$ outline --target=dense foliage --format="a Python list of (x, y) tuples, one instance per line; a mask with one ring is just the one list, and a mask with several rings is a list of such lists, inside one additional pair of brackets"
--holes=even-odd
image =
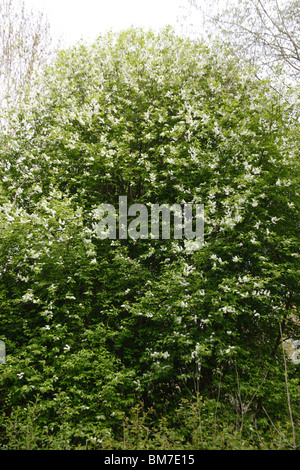
[[(38, 92), (10, 118), (10, 131), (1, 137), (0, 235), (0, 292), (1, 338), (6, 343), (7, 362), (0, 366), (1, 448), (129, 448), (155, 448), (295, 447), (299, 406), (299, 366), (283, 356), (282, 339), (299, 337), (297, 310), (299, 303), (299, 209), (299, 124), (287, 104), (270, 90), (267, 82), (258, 81), (250, 70), (242, 69), (224, 53), (214, 54), (203, 44), (176, 37), (169, 29), (157, 34), (131, 29), (116, 35), (108, 34), (89, 47), (83, 44), (60, 53), (54, 65), (45, 70)], [(205, 207), (205, 246), (192, 252), (184, 240), (101, 240), (95, 235), (96, 209), (100, 203), (118, 204), (119, 195), (127, 195), (129, 203), (203, 203)]]

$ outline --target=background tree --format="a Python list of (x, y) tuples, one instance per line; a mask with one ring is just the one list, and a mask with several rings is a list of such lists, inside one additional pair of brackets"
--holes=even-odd
[(201, 12), (202, 24), (195, 30), (199, 36), (203, 36), (203, 30), (212, 37), (218, 37), (221, 41), (228, 42), (232, 48), (232, 52), (241, 58), (245, 59), (249, 64), (259, 66), (261, 70), (268, 74), (270, 78), (274, 77), (279, 71), (284, 72), (285, 77), (292, 83), (299, 83), (300, 63), (300, 0), (234, 0), (207, 2), (199, 0), (189, 0), (189, 4), (195, 9)]
[(0, 0), (0, 105), (2, 109), (10, 104), (14, 103), (23, 98), (27, 88), (32, 84), (35, 74), (40, 68), (51, 56), (56, 46), (51, 36), (49, 23), (43, 12), (35, 10), (28, 9), (25, 4), (24, 0)]

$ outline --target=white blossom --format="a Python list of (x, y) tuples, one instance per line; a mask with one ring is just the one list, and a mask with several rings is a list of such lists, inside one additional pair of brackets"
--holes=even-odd
[(30, 291), (28, 292), (22, 296), (22, 298), (25, 302), (30, 301), (34, 299), (34, 293), (33, 295), (32, 291)]

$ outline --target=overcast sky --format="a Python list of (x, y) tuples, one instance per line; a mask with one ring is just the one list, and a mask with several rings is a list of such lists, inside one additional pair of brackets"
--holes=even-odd
[(177, 31), (179, 27), (177, 19), (182, 13), (180, 6), (188, 4), (187, 0), (25, 0), (25, 4), (45, 10), (49, 19), (52, 29), (53, 34), (63, 34), (67, 45), (70, 45), (80, 39), (91, 40), (95, 39), (98, 35), (110, 29), (117, 30), (124, 29), (133, 25), (156, 29), (168, 24), (172, 25)]

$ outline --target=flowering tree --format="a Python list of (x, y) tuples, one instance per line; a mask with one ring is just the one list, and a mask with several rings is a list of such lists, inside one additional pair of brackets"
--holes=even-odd
[[(158, 415), (184, 398), (199, 394), (210, 399), (218, 396), (235, 408), (243, 422), (245, 412), (256, 414), (264, 407), (275, 417), (280, 415), (284, 389), (284, 372), (281, 357), (282, 334), (297, 339), (295, 318), (299, 301), (297, 244), (299, 240), (297, 148), (294, 139), (298, 126), (287, 105), (250, 71), (239, 67), (234, 61), (213, 53), (203, 44), (178, 38), (168, 29), (158, 34), (133, 30), (101, 37), (91, 46), (80, 45), (60, 54), (55, 64), (46, 71), (38, 94), (25, 103), (12, 124), (17, 130), (15, 137), (2, 135), (0, 285), (1, 332), (7, 347), (7, 367), (1, 369), (1, 407), (6, 410), (40, 399), (39, 421), (43, 426), (69, 425), (68, 431), (73, 440), (103, 432), (109, 426), (114, 426), (119, 412), (142, 400), (148, 406), (154, 406)], [(200, 250), (190, 251), (184, 240), (100, 240), (93, 229), (95, 209), (102, 203), (116, 204), (120, 195), (127, 196), (130, 202), (167, 204), (202, 203), (205, 207), (205, 242)]]

